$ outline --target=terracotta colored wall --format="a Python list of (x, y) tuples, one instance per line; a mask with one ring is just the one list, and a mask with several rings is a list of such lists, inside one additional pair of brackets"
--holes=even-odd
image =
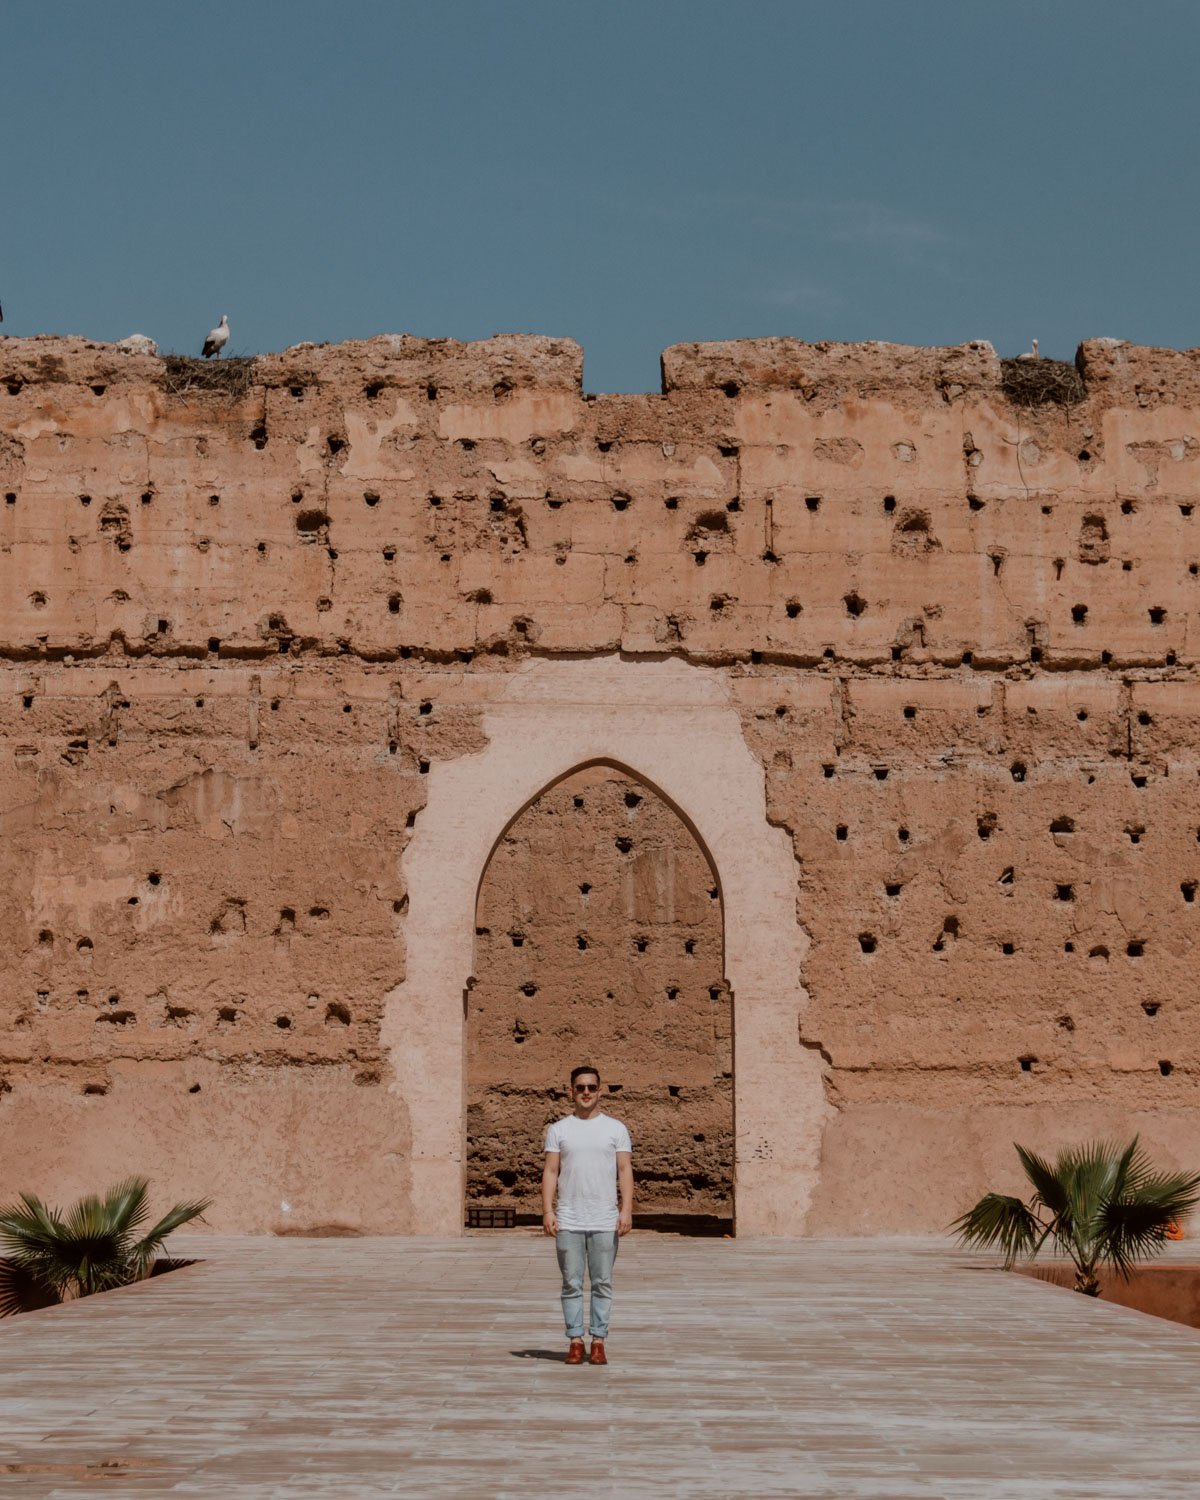
[(796, 1020), (796, 1058), (821, 1056), (831, 1108), (806, 1227), (813, 1233), (934, 1229), (1009, 1171), (1013, 1137), (1050, 1148), (1072, 1134), (1137, 1130), (1165, 1161), (1200, 1159), (1194, 970), (1200, 860), (1197, 593), (1200, 588), (1200, 356), (1096, 340), (1080, 348), (1081, 387), (1066, 405), (1014, 406), (991, 347), (805, 346), (782, 340), (668, 350), (663, 395), (583, 397), (580, 350), (570, 342), (506, 337), (475, 346), (385, 338), (260, 358), (241, 394), (185, 392), (163, 361), (70, 339), (0, 340), (0, 852), (11, 899), (0, 917), (0, 1194), (28, 1185), (63, 1194), (141, 1165), (169, 1192), (216, 1191), (218, 1226), (410, 1228), (424, 1224), (409, 1146), (412, 1123), (380, 1030), (384, 1003), (405, 969), (405, 848), (422, 810), (429, 768), (482, 749), (481, 704), (529, 656), (682, 656), (724, 683), (764, 772), (769, 818), (793, 839), (809, 1005)]
[(540, 1215), (541, 1149), (545, 1123), (570, 1111), (567, 1076), (573, 1065), (594, 1062), (603, 1072), (603, 1110), (627, 1123), (636, 1148), (639, 1213), (729, 1216), (732, 1161), (732, 1017), (723, 975), (720, 894), (704, 854), (680, 818), (646, 786), (609, 768), (592, 767), (555, 784), (510, 826), (487, 868), (478, 905), (475, 977), (468, 1001), (468, 1197)]

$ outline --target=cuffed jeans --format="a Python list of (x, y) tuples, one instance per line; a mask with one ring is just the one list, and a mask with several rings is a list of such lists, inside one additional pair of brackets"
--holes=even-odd
[(562, 1277), (561, 1300), (567, 1338), (582, 1338), (584, 1333), (583, 1312), (584, 1297), (583, 1292), (585, 1263), (590, 1280), (589, 1328), (592, 1338), (607, 1338), (612, 1299), (612, 1272), (620, 1238), (616, 1230), (594, 1231), (560, 1230), (556, 1236), (557, 1257)]

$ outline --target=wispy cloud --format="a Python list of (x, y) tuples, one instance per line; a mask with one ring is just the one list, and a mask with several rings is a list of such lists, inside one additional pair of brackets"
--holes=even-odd
[(790, 279), (784, 278), (774, 283), (758, 288), (749, 300), (787, 311), (810, 313), (833, 312), (843, 304), (843, 296), (831, 286), (812, 280), (802, 278)]
[(843, 202), (824, 205), (806, 205), (806, 211), (823, 224), (825, 236), (831, 243), (856, 245), (873, 248), (910, 262), (925, 260), (932, 255), (939, 255), (950, 247), (953, 238), (937, 226), (905, 214), (886, 204), (867, 202)]
[(947, 268), (957, 237), (936, 223), (881, 201), (796, 199), (768, 194), (719, 193), (658, 199), (649, 210), (655, 219), (681, 227), (701, 220), (711, 226), (722, 221), (735, 221), (743, 230), (769, 237), (796, 237), (814, 245), (852, 247), (910, 267)]

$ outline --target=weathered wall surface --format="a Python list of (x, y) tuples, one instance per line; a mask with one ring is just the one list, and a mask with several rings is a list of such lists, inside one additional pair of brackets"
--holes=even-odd
[(1098, 341), (1080, 347), (1081, 388), (1066, 405), (1013, 405), (989, 345), (937, 350), (763, 341), (668, 350), (662, 396), (583, 397), (580, 351), (568, 341), (510, 338), (470, 346), (387, 338), (257, 359), (242, 389), (196, 391), (162, 361), (72, 339), (0, 340), (0, 857), (8, 887), (0, 987), (0, 1194), (32, 1185), (54, 1197), (140, 1166), (170, 1193), (216, 1191), (218, 1226), (422, 1228), (409, 1116), (382, 1010), (405, 971), (406, 855), (432, 766), (483, 748), (481, 704), (529, 656), (684, 657), (722, 680), (764, 771), (769, 819), (790, 834), (797, 861), (797, 917), (809, 939), (794, 1062), (821, 1055), (830, 1110), (804, 1227), (814, 1232), (934, 1229), (1009, 1168), (1010, 1142), (1137, 1129), (1165, 1160), (1200, 1159), (1194, 940), (1199, 875), (1200, 356)]
[(637, 1150), (639, 1210), (646, 1214), (731, 1217), (733, 1130), (731, 1005), (723, 977), (721, 910), (716, 876), (690, 830), (650, 788), (608, 767), (590, 767), (554, 785), (509, 827), (489, 864), (478, 899), (475, 982), (468, 997), (468, 1198), (540, 1215), (541, 1147), (545, 1124), (570, 1110), (567, 1074), (572, 1066), (601, 1059), (603, 1109), (627, 1124)]

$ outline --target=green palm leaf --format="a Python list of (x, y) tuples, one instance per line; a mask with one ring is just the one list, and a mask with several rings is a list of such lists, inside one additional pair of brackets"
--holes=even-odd
[(115, 1231), (122, 1235), (131, 1234), (142, 1225), (148, 1213), (147, 1196), (148, 1184), (146, 1178), (130, 1177), (109, 1190), (104, 1200), (105, 1215)]
[(202, 1219), (203, 1213), (211, 1204), (211, 1198), (177, 1204), (139, 1241), (130, 1247), (131, 1257), (136, 1266), (139, 1279), (148, 1274), (151, 1265), (170, 1233), (182, 1225), (194, 1219)]
[(1192, 1211), (1200, 1200), (1200, 1175), (1176, 1174), (1147, 1175), (1120, 1196), (1106, 1201), (1098, 1217), (1097, 1237), (1102, 1259), (1110, 1262), (1126, 1280), (1135, 1261), (1146, 1259), (1161, 1251), (1170, 1225)]
[(980, 1248), (998, 1247), (1003, 1251), (1006, 1269), (1010, 1268), (1019, 1256), (1029, 1254), (1043, 1228), (1032, 1211), (1021, 1200), (1013, 1197), (992, 1193), (986, 1195), (971, 1209), (950, 1226), (963, 1244)]
[(1019, 1144), (1014, 1146), (1026, 1175), (1035, 1188), (1038, 1200), (1054, 1215), (1062, 1214), (1067, 1205), (1063, 1186), (1054, 1169), (1042, 1158)]
[(0, 1318), (57, 1304), (60, 1299), (55, 1289), (37, 1276), (34, 1272), (7, 1259), (0, 1259)]

